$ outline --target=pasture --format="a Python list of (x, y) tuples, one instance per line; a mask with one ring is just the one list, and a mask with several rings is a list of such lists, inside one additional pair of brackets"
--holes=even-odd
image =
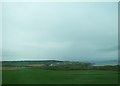
[(118, 82), (118, 75), (117, 71), (99, 70), (65, 70), (67, 71), (63, 70), (46, 70), (38, 68), (20, 68), (22, 69), (8, 70), (10, 69), (6, 70), (2, 70), (2, 83), (5, 84), (117, 84)]

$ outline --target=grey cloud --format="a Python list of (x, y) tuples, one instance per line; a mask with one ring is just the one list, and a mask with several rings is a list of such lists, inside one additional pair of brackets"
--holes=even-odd
[(3, 32), (3, 60), (7, 60), (38, 59), (49, 59), (70, 60), (83, 60), (87, 61), (94, 60), (110, 60), (117, 59), (117, 54), (116, 49), (117, 48), (112, 46), (117, 46), (118, 41), (117, 14), (117, 3), (4, 3), (3, 10), (3, 27), (4, 25)]
[(107, 51), (109, 52), (110, 51), (118, 51), (118, 46), (113, 46), (115, 47), (111, 47), (100, 49), (100, 51), (105, 51), (103, 52)]

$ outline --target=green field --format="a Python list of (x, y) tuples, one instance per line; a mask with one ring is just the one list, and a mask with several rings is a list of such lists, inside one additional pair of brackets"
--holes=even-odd
[(114, 84), (118, 83), (118, 73), (116, 71), (94, 70), (70, 70), (66, 71), (58, 70), (45, 70), (37, 68), (21, 68), (23, 69), (13, 70), (3, 70), (2, 73), (2, 83), (5, 84)]

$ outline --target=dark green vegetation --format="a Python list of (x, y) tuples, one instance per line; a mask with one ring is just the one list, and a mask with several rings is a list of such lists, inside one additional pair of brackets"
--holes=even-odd
[(113, 65), (115, 66), (110, 65), (100, 66), (94, 66), (94, 63), (81, 62), (75, 61), (64, 61), (50, 60), (44, 60), (42, 61), (3, 61), (2, 64), (3, 67), (38, 67), (43, 69), (54, 70), (118, 70), (119, 67), (120, 69), (120, 67), (117, 66), (119, 65)]
[(66, 71), (56, 70), (45, 70), (38, 68), (20, 68), (22, 69), (10, 70), (3, 70), (3, 75), (2, 80), (3, 78), (3, 84), (116, 84), (118, 80), (118, 76), (117, 71), (111, 71), (103, 70), (105, 71), (99, 70), (70, 70)]
[(93, 65), (93, 63), (84, 62), (74, 61), (64, 61), (50, 60), (44, 60), (40, 61), (2, 61), (2, 66), (4, 67), (8, 67), (6, 66), (11, 67), (28, 67), (29, 65), (38, 64), (42, 64), (47, 67), (56, 66), (70, 65), (78, 66), (79, 64), (79, 67), (88, 67)]
[(2, 80), (3, 84), (117, 84), (118, 82), (118, 65), (112, 66), (108, 65), (104, 66), (94, 66), (94, 64), (92, 63), (77, 62), (73, 61), (60, 61), (52, 60), (49, 60), (45, 61), (3, 61), (2, 64)]

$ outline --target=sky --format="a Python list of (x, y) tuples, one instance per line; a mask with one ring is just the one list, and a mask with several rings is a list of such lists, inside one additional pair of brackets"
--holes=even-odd
[[(0, 61), (2, 61), (2, 4), (0, 2)], [(0, 81), (0, 83), (1, 83), (1, 82)]]
[(14, 2), (8, 3), (7, 2), (2, 4), (2, 12), (3, 16), (2, 23), (3, 21), (2, 38), (2, 60), (54, 60), (58, 60), (91, 61), (106, 61), (117, 60), (118, 58), (118, 6), (117, 2), (63, 2), (47, 2), (41, 2), (37, 3), (33, 2), (31, 3), (27, 2), (21, 3)]
[(1, 2), (119, 2), (119, 0), (1, 0)]

